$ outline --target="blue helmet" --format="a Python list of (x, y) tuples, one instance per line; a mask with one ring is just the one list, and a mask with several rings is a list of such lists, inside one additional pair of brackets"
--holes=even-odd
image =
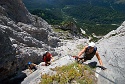
[(29, 66), (31, 63), (32, 62), (28, 62)]

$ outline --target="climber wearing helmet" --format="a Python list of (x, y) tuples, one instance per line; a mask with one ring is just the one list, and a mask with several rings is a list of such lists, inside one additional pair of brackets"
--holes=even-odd
[[(82, 63), (88, 60), (91, 60), (94, 56), (95, 54), (101, 66), (103, 66), (103, 64), (99, 54), (97, 50), (97, 47), (96, 47), (94, 42), (90, 42), (92, 43), (89, 43), (89, 45), (82, 49), (79, 53), (77, 57), (78, 57), (77, 60), (77, 62), (81, 62)], [(82, 57), (81, 55), (84, 53), (84, 55)]]
[(33, 62), (28, 62), (28, 69), (30, 70), (31, 74), (33, 69), (36, 70), (37, 70), (36, 64), (32, 63)]

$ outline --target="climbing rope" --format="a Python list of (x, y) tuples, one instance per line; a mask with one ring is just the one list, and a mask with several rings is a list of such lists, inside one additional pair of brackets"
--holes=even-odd
[[(105, 76), (101, 74), (95, 70), (94, 70), (90, 68), (90, 70), (96, 73), (105, 79), (109, 81), (114, 84), (117, 84), (109, 78), (108, 78)], [(73, 56), (69, 55), (67, 55), (71, 58), (72, 62), (74, 62), (71, 57)], [(90, 65), (86, 64), (84, 62), (81, 64), (89, 66)], [(100, 66), (95, 66), (101, 68), (101, 66), (99, 67)]]

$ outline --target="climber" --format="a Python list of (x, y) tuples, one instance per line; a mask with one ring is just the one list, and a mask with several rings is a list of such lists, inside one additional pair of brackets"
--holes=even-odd
[[(95, 54), (100, 64), (100, 66), (103, 66), (103, 64), (99, 54), (97, 50), (97, 47), (96, 47), (94, 42), (90, 42), (92, 43), (89, 43), (89, 45), (82, 49), (77, 56), (77, 62), (80, 63), (86, 62), (87, 60), (91, 60), (94, 56)], [(83, 56), (80, 55), (84, 54), (83, 55)]]
[(28, 68), (32, 74), (33, 70), (32, 72), (33, 68), (35, 70), (37, 70), (37, 65), (33, 63), (29, 62), (28, 63)]
[(43, 59), (41, 59), (45, 62), (45, 66), (49, 66), (53, 60), (53, 58), (52, 54), (49, 53), (49, 52), (45, 52), (47, 53), (43, 54)]

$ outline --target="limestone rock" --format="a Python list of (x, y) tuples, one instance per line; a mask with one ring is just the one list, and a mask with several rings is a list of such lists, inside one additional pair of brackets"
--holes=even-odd
[(58, 46), (58, 42), (60, 42), (60, 40), (56, 37), (49, 37), (48, 45), (49, 45), (55, 48), (56, 47)]
[[(0, 3), (0, 40), (0, 50), (1, 54), (0, 61), (0, 82), (1, 80), (1, 76), (3, 80), (4, 79), (14, 74), (15, 73), (21, 72), (23, 69), (27, 68), (27, 62), (29, 61), (33, 62), (37, 64), (41, 62), (42, 54), (40, 53), (44, 53), (46, 51), (50, 51), (54, 54), (53, 56), (57, 55), (54, 49), (52, 46), (56, 47), (58, 43), (56, 43), (60, 40), (57, 38), (54, 40), (50, 41), (47, 39), (50, 37), (56, 37), (56, 33), (55, 35), (51, 28), (51, 27), (46, 21), (41, 18), (34, 15), (30, 14), (22, 2), (22, 0), (1, 0)], [(49, 42), (53, 42), (54, 41), (54, 44), (50, 45), (48, 45)], [(12, 44), (13, 46), (15, 51), (13, 51)]]
[[(98, 84), (124, 84), (125, 82), (125, 56), (124, 57), (125, 53), (125, 22), (123, 22), (121, 26), (116, 30), (114, 30), (109, 33), (102, 39), (98, 42), (97, 47), (98, 45), (98, 50), (102, 59), (102, 60), (104, 64), (105, 67), (106, 65), (107, 69), (108, 70), (104, 71), (99, 72), (104, 76), (107, 77), (106, 78), (103, 78), (105, 77), (99, 76), (98, 79), (99, 79)], [(109, 79), (110, 79), (111, 80), (108, 80)]]
[(15, 50), (12, 46), (12, 44), (6, 32), (0, 28), (0, 81), (5, 78), (10, 76), (14, 74), (16, 70), (16, 62), (15, 59), (16, 61), (15, 54)]

